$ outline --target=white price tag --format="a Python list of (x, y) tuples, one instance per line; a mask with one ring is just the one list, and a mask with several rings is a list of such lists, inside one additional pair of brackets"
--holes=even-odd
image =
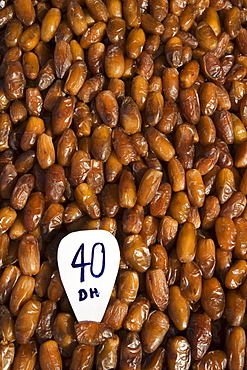
[(118, 243), (116, 239), (110, 232), (103, 230), (84, 230), (70, 233), (62, 239), (59, 245), (57, 254), (59, 271), (63, 285), (71, 305), (78, 321), (93, 321), (100, 322), (104, 314), (115, 282), (119, 267), (120, 259), (120, 253)]

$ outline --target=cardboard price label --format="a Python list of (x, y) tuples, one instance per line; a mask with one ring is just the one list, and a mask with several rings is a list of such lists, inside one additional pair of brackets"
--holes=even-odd
[(102, 319), (109, 301), (119, 268), (120, 258), (120, 253), (118, 243), (116, 239), (110, 232), (103, 230), (83, 230), (70, 233), (62, 239), (59, 245), (57, 254), (59, 271), (63, 285), (71, 305), (78, 321), (93, 321), (100, 322)]

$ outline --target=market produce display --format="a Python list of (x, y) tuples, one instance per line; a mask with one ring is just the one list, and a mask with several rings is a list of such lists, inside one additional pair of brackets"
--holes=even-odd
[[(204, 370), (246, 370), (247, 230), (247, 0), (0, 0), (0, 345), (0, 370)], [(57, 249), (62, 238), (73, 231), (105, 229), (115, 236), (120, 246), (121, 259), (117, 278), (102, 322), (77, 321), (64, 290), (57, 265)]]

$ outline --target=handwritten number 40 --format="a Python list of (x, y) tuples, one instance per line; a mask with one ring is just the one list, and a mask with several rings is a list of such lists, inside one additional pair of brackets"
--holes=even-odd
[[(84, 243), (81, 244), (81, 245), (75, 254), (73, 259), (71, 265), (74, 268), (81, 268), (80, 281), (80, 282), (84, 282), (85, 280), (85, 268), (86, 266), (90, 266), (90, 272), (92, 276), (93, 277), (98, 278), (104, 273), (105, 265), (105, 248), (103, 243), (98, 242), (93, 245), (91, 253), (91, 262), (85, 262), (84, 257)], [(94, 272), (95, 256), (96, 249), (97, 247), (101, 247), (100, 253), (101, 251), (102, 257), (101, 255), (102, 260), (101, 269), (99, 273), (98, 274)], [(78, 264), (78, 259), (80, 259), (80, 261)]]

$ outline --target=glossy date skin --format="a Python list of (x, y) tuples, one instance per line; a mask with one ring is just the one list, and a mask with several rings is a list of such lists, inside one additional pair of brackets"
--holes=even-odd
[[(246, 206), (247, 184), (247, 61), (246, 0), (46, 0), (1, 0), (0, 6), (0, 348), (4, 370), (29, 369), (51, 370), (168, 369), (245, 369), (247, 276), (247, 213)], [(57, 248), (62, 238), (73, 231), (105, 229), (115, 236), (119, 245), (121, 257), (118, 274), (101, 323), (77, 321), (63, 287), (57, 264)]]

